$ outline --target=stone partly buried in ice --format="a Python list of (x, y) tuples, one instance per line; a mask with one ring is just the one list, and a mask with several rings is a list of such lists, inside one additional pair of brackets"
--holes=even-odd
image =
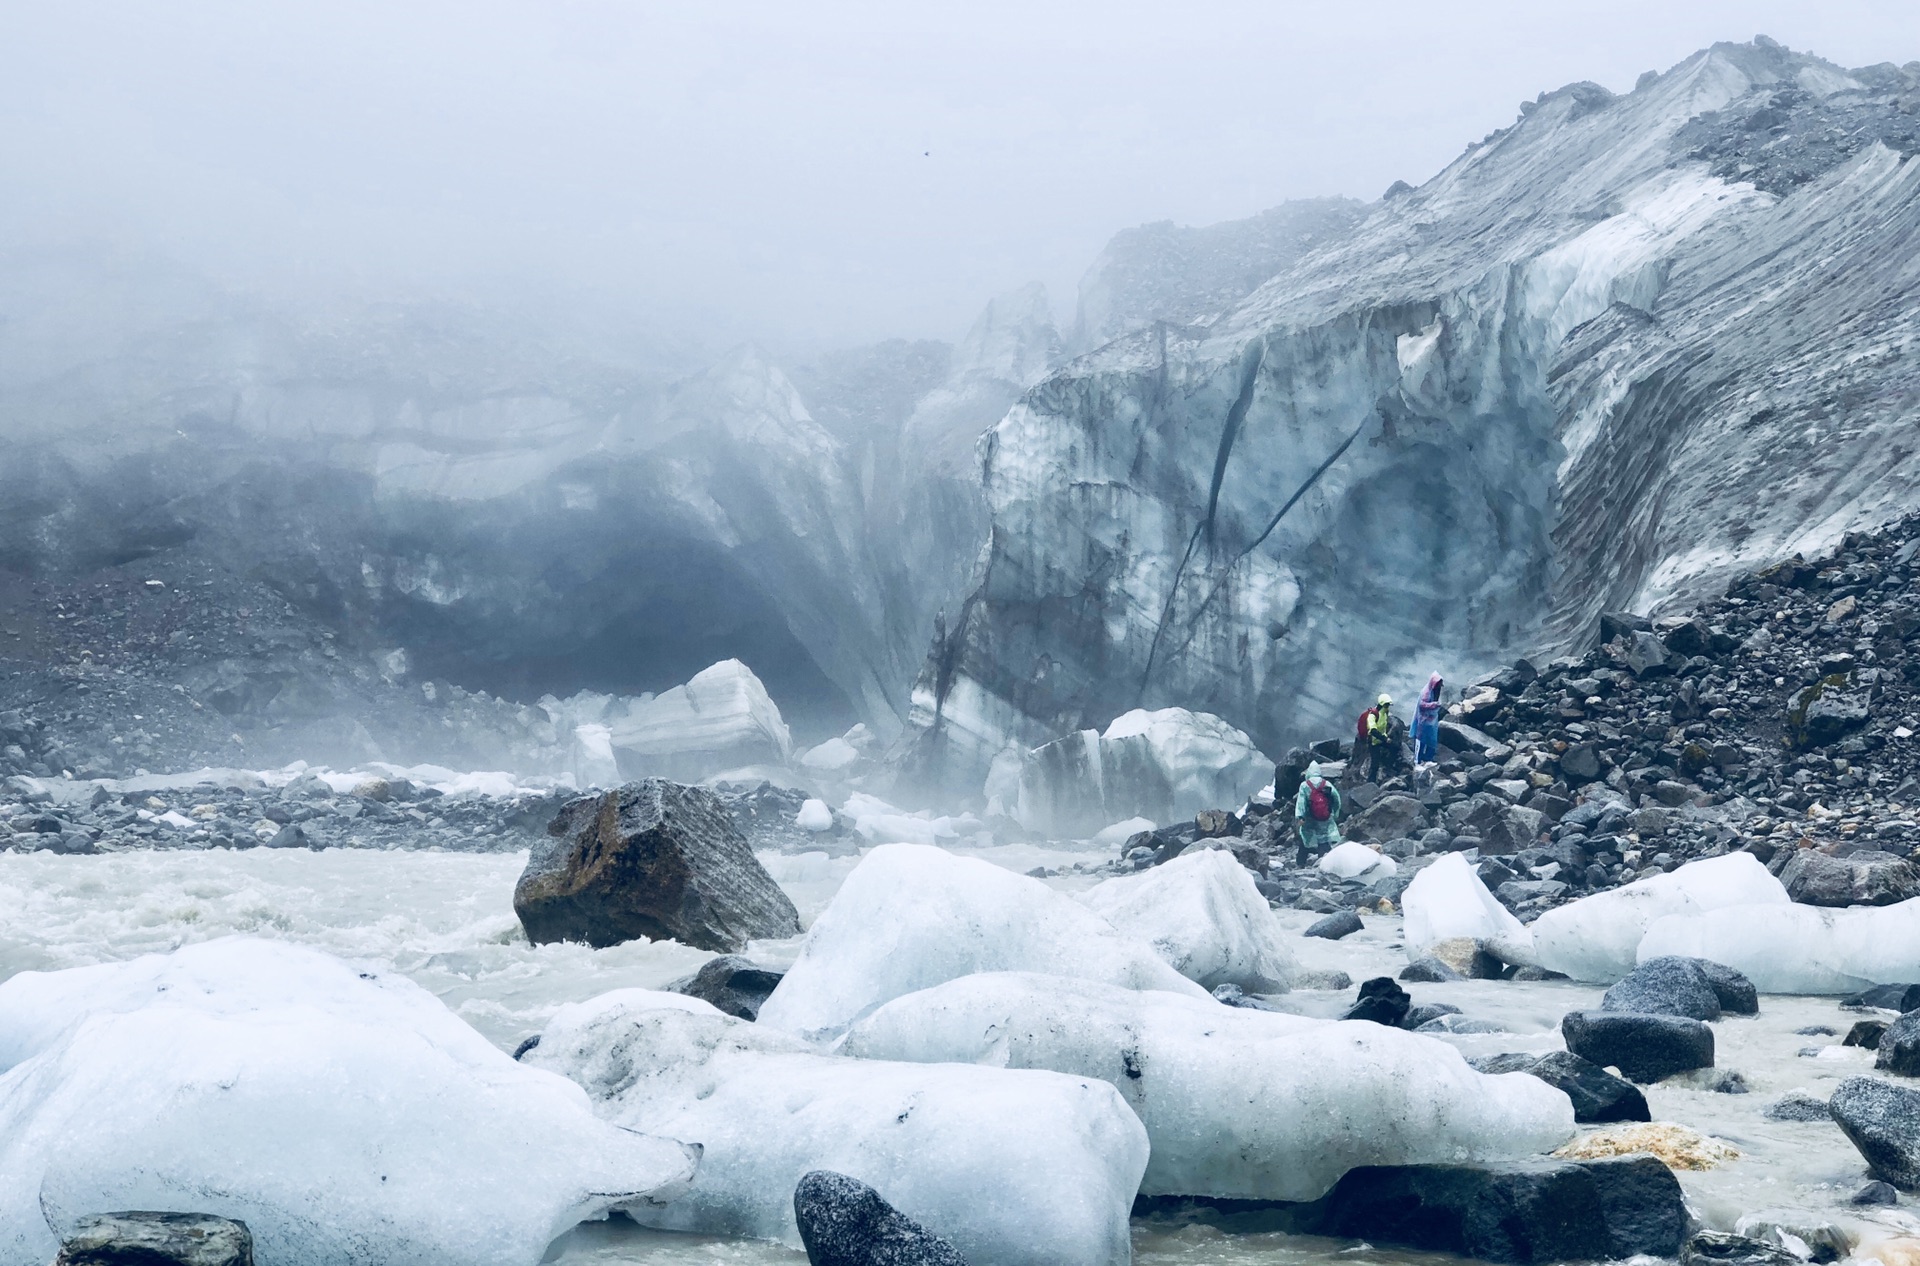
[(1714, 1064), (1715, 1048), (1713, 1031), (1705, 1023), (1685, 1017), (1601, 1010), (1569, 1012), (1562, 1020), (1562, 1031), (1567, 1049), (1599, 1066), (1619, 1068), (1627, 1077), (1643, 1084)]
[(1674, 1257), (1685, 1239), (1690, 1221), (1679, 1184), (1668, 1167), (1650, 1156), (1585, 1162), (1551, 1161), (1478, 1166), (1447, 1164), (1359, 1168), (1349, 1171), (1324, 1198), (1302, 1213), (1299, 1230), (1444, 1252), (1500, 1263), (1622, 1259), (1637, 1255)]
[(744, 949), (749, 939), (790, 937), (801, 931), (795, 907), (759, 863), (722, 802), (710, 791), (653, 778), (565, 805), (548, 828), (549, 838), (535, 847), (514, 891), (514, 908), (533, 944), (578, 940), (600, 949), (638, 938), (673, 939), (707, 951), (732, 952)]
[(1879, 1079), (1861, 1076), (1845, 1079), (1828, 1100), (1832, 1116), (1863, 1156), (1874, 1176), (1908, 1191), (1920, 1189), (1920, 1091)]
[(946, 1240), (934, 1235), (889, 1205), (873, 1187), (845, 1175), (823, 1170), (806, 1173), (794, 1191), (794, 1211), (811, 1266), (966, 1266), (966, 1259)]
[(67, 1237), (53, 1266), (254, 1266), (252, 1236), (244, 1222), (211, 1215), (157, 1212), (120, 1212), (84, 1217)]
[(703, 1000), (727, 1015), (750, 1021), (756, 1021), (759, 1009), (781, 980), (783, 973), (759, 966), (737, 955), (722, 955), (704, 964), (694, 975), (675, 982), (667, 987), (671, 991)]

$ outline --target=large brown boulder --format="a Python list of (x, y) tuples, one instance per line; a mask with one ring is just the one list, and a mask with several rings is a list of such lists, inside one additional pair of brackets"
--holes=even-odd
[(650, 779), (565, 804), (548, 828), (549, 838), (536, 846), (514, 892), (514, 906), (531, 942), (579, 941), (601, 948), (640, 938), (675, 939), (694, 947), (723, 953), (743, 950), (750, 938), (786, 938), (800, 932), (796, 908), (758, 862), (723, 802), (712, 791)]

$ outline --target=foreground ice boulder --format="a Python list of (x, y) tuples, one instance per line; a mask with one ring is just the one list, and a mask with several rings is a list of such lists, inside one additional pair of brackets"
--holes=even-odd
[(813, 1039), (834, 1038), (859, 1017), (890, 999), (976, 972), (1017, 970), (1045, 972), (1134, 989), (1162, 989), (1206, 999), (1206, 991), (1179, 974), (1145, 942), (1123, 934), (1099, 915), (1042, 883), (976, 859), (960, 858), (930, 846), (897, 844), (875, 848), (862, 859), (808, 932), (797, 959), (760, 1011), (760, 1023)]
[(796, 1038), (729, 1017), (683, 996), (624, 990), (561, 1010), (525, 1059), (578, 1081), (608, 1120), (700, 1144), (705, 1151), (691, 1190), (670, 1206), (636, 1210), (637, 1221), (668, 1229), (774, 1238), (799, 1245), (793, 1193), (803, 1175), (822, 1168), (867, 1182), (904, 1215), (957, 1245), (972, 1266), (1118, 1266), (1128, 1261), (1128, 1213), (1148, 1157), (1147, 1134), (1112, 1087), (1092, 1077), (966, 1066), (864, 1061), (823, 1055)]
[(1016, 816), (1026, 828), (1060, 837), (1085, 837), (1118, 820), (1140, 816), (1164, 823), (1191, 817), (1201, 809), (1237, 805), (1271, 778), (1273, 765), (1243, 732), (1212, 714), (1168, 708), (1152, 711), (1137, 708), (1118, 717), (1102, 732), (1083, 730), (1025, 752), (1019, 767)]
[(1920, 980), (1920, 898), (1889, 906), (1836, 909), (1772, 902), (1669, 915), (1654, 922), (1636, 947), (1642, 961), (1670, 954), (1706, 958), (1743, 972), (1760, 992), (1819, 994), (1854, 992), (1875, 984)]
[(1319, 859), (1317, 868), (1342, 878), (1356, 878), (1367, 875), (1392, 875), (1398, 872), (1397, 862), (1357, 841), (1348, 840), (1335, 846)]
[[(1790, 898), (1778, 880), (1750, 853), (1737, 852), (1689, 863), (1672, 872), (1585, 897), (1547, 912), (1530, 926), (1538, 965), (1584, 981), (1613, 983), (1635, 968), (1642, 939), (1656, 921), (1672, 915), (1691, 915), (1731, 906), (1790, 904)], [(1718, 954), (1667, 949), (1659, 951), (1708, 958), (1746, 972), (1764, 992), (1770, 988), (1742, 964)]]
[(208, 1213), (245, 1222), (261, 1262), (441, 1266), (534, 1266), (554, 1237), (581, 1220), (674, 1197), (686, 1188), (696, 1158), (681, 1144), (620, 1129), (596, 1118), (583, 1092), (564, 1078), (516, 1064), (419, 987), (399, 976), (357, 969), (324, 954), (274, 942), (229, 938), (120, 964), (15, 975), (0, 990), (0, 1264), (46, 1266), (64, 1236), (91, 1214), (126, 1209)]
[(1462, 853), (1444, 855), (1420, 871), (1402, 894), (1405, 944), (1409, 958), (1418, 958), (1438, 943), (1465, 937), (1485, 943), (1503, 958), (1520, 962), (1532, 962), (1533, 945), (1530, 931), (1488, 891)]
[(1540, 1155), (1565, 1142), (1574, 1132), (1573, 1110), (1566, 1094), (1524, 1073), (1490, 1076), (1475, 1072), (1455, 1049), (1436, 1040), (1371, 1023), (1327, 1021), (1216, 1005), (1179, 996), (1025, 973), (993, 973), (966, 977), (890, 1002), (853, 1026), (846, 1050), (869, 1058), (983, 1063), (1008, 1068), (1042, 1068), (1106, 1080), (1118, 1089), (1146, 1126), (1153, 1148), (1141, 1190), (1145, 1193), (1298, 1201), (1316, 1199), (1353, 1166), (1504, 1160)]
[(1080, 895), (1080, 900), (1119, 930), (1149, 943), (1176, 971), (1210, 990), (1229, 983), (1249, 992), (1277, 992), (1286, 988), (1296, 965), (1288, 936), (1259, 892), (1250, 873), (1226, 851), (1211, 849), (1185, 854), (1140, 874), (1109, 879)]

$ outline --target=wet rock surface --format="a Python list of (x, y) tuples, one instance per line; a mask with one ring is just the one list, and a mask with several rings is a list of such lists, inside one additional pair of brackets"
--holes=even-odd
[(1562, 1032), (1568, 1050), (1602, 1068), (1617, 1067), (1631, 1080), (1645, 1084), (1659, 1081), (1676, 1074), (1714, 1066), (1715, 1045), (1712, 1028), (1697, 1020), (1676, 1016), (1610, 1011), (1569, 1012), (1562, 1020)]
[(1652, 1120), (1648, 1103), (1638, 1087), (1572, 1051), (1559, 1051), (1540, 1056), (1516, 1053), (1488, 1057), (1472, 1061), (1478, 1070), (1487, 1073), (1526, 1072), (1565, 1092), (1573, 1104), (1576, 1121), (1585, 1124)]
[(1851, 1077), (1842, 1082), (1828, 1101), (1833, 1118), (1859, 1151), (1875, 1177), (1908, 1192), (1920, 1189), (1920, 1090), (1872, 1077)]
[(802, 1177), (794, 1192), (793, 1201), (798, 1226), (811, 1266), (966, 1266), (965, 1258), (945, 1239), (935, 1236), (888, 1204), (873, 1187), (850, 1177), (829, 1171), (811, 1171)]
[(751, 938), (796, 936), (801, 929), (792, 903), (758, 863), (722, 801), (711, 792), (651, 778), (601, 795), (571, 800), (548, 827), (548, 839), (532, 853), (514, 892), (514, 909), (534, 944), (572, 939), (602, 948), (640, 937), (679, 940), (694, 947), (724, 952), (739, 952)]
[(211, 1215), (158, 1212), (123, 1212), (87, 1216), (66, 1238), (53, 1266), (254, 1266), (252, 1235), (244, 1222)]
[(670, 984), (669, 989), (708, 1002), (724, 1013), (750, 1021), (757, 1020), (759, 1008), (780, 982), (783, 973), (760, 966), (736, 955), (722, 955), (705, 964), (692, 976)]
[(1316, 1232), (1506, 1263), (1623, 1259), (1640, 1253), (1670, 1258), (1679, 1252), (1690, 1223), (1678, 1181), (1667, 1167), (1649, 1156), (1589, 1162), (1543, 1162), (1497, 1166), (1422, 1165), (1392, 1168), (1364, 1167), (1349, 1171), (1302, 1221)]

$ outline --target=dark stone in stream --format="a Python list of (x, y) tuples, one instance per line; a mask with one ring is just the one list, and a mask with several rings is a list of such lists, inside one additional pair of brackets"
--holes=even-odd
[(1679, 1073), (1713, 1066), (1715, 1051), (1713, 1031), (1701, 1021), (1675, 1016), (1613, 1011), (1575, 1011), (1563, 1016), (1562, 1031), (1567, 1049), (1601, 1067), (1617, 1067), (1629, 1078), (1644, 1085)]
[(1673, 1258), (1685, 1241), (1690, 1221), (1678, 1182), (1666, 1165), (1648, 1155), (1595, 1161), (1542, 1161), (1489, 1165), (1364, 1166), (1348, 1171), (1327, 1195), (1306, 1210), (1303, 1228), (1315, 1233), (1457, 1254), (1490, 1262), (1523, 1263), (1621, 1259), (1640, 1254)]
[(1576, 1122), (1588, 1124), (1652, 1120), (1644, 1094), (1633, 1084), (1610, 1073), (1602, 1067), (1569, 1051), (1557, 1051), (1538, 1057), (1522, 1053), (1503, 1054), (1472, 1061), (1475, 1068), (1484, 1073), (1525, 1072), (1565, 1092), (1573, 1104)]
[(747, 959), (736, 955), (723, 955), (703, 965), (696, 974), (667, 986), (669, 990), (704, 1000), (726, 1014), (750, 1021), (757, 1020), (757, 1012), (783, 977), (783, 973), (755, 965)]
[(798, 1228), (812, 1266), (966, 1266), (965, 1259), (949, 1241), (934, 1235), (889, 1205), (875, 1189), (858, 1180), (835, 1172), (814, 1170), (802, 1176), (793, 1197)]
[(1389, 977), (1377, 977), (1363, 982), (1359, 989), (1356, 1001), (1340, 1018), (1344, 1020), (1366, 1020), (1389, 1027), (1400, 1027), (1406, 1018), (1411, 1005), (1411, 997)]
[(1860, 1076), (1844, 1079), (1828, 1101), (1834, 1119), (1863, 1156), (1873, 1176), (1906, 1190), (1920, 1189), (1920, 1091), (1875, 1078)]
[(1680, 1266), (1801, 1266), (1801, 1259), (1783, 1247), (1768, 1242), (1734, 1234), (1701, 1229), (1684, 1247), (1679, 1258)]
[(1358, 914), (1350, 909), (1323, 917), (1304, 930), (1302, 936), (1337, 940), (1362, 930), (1363, 924)]

